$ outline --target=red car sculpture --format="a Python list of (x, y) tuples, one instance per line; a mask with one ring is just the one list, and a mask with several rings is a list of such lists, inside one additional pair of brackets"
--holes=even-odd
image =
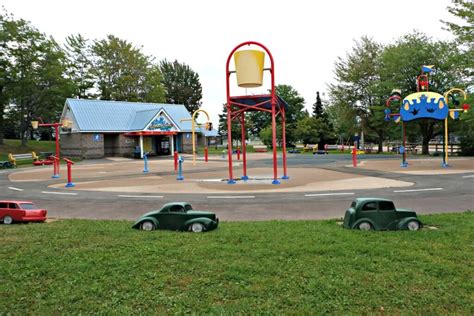
[(47, 210), (39, 208), (33, 203), (28, 201), (4, 201), (0, 200), (0, 221), (7, 225), (16, 222), (43, 222), (46, 220)]

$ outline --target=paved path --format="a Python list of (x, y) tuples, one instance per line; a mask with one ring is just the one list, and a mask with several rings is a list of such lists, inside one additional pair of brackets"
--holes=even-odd
[[(68, 190), (50, 187), (56, 183), (64, 183), (64, 179), (32, 182), (11, 182), (7, 176), (19, 170), (0, 170), (0, 199), (22, 199), (31, 200), (48, 209), (50, 217), (70, 218), (117, 219), (134, 220), (148, 210), (159, 208), (165, 202), (183, 200), (191, 202), (196, 209), (208, 209), (216, 212), (221, 220), (287, 220), (337, 218), (342, 217), (345, 210), (353, 199), (360, 196), (374, 196), (392, 199), (399, 208), (410, 208), (420, 213), (456, 212), (474, 208), (474, 170), (451, 168), (461, 173), (450, 173), (434, 175), (425, 175), (389, 172), (364, 168), (344, 167), (350, 163), (350, 156), (344, 155), (311, 156), (307, 155), (289, 155), (288, 160), (290, 177), (293, 169), (305, 169), (309, 171), (318, 168), (322, 173), (327, 172), (343, 173), (349, 178), (393, 180), (411, 185), (359, 190), (358, 187), (346, 187), (342, 190), (326, 190), (319, 188), (313, 191), (309, 190), (276, 193), (268, 190), (240, 190), (215, 193), (210, 192), (198, 192), (184, 194), (180, 192), (103, 192), (79, 190)], [(99, 173), (99, 178), (84, 177), (81, 181), (92, 181), (104, 178), (121, 180), (133, 177), (117, 169), (115, 174)], [(271, 160), (264, 156), (249, 162), (249, 167), (255, 169), (271, 167)], [(212, 171), (226, 173), (226, 167), (218, 165)], [(389, 157), (383, 160), (390, 165), (400, 162)], [(87, 161), (84, 165), (97, 168), (97, 162)], [(364, 160), (369, 161), (375, 157), (380, 160), (381, 156), (365, 156)], [(468, 167), (474, 167), (474, 160), (467, 160)], [(290, 179), (289, 183), (300, 181), (297, 179)], [(452, 160), (452, 164), (456, 166), (456, 160)], [(152, 174), (145, 177), (158, 177)], [(166, 173), (159, 176), (166, 178)]]

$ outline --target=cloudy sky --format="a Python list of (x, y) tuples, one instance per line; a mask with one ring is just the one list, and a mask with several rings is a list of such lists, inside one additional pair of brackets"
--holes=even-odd
[[(0, 4), (16, 17), (28, 20), (41, 31), (53, 36), (61, 44), (67, 35), (79, 33), (90, 39), (101, 39), (109, 33), (143, 47), (144, 52), (159, 59), (177, 60), (187, 64), (199, 74), (203, 88), (203, 109), (209, 111), (215, 123), (225, 101), (225, 63), (228, 55), (235, 46), (246, 41), (257, 41), (268, 47), (275, 60), (276, 84), (290, 84), (305, 98), (306, 108), (310, 109), (315, 100), (315, 91), (327, 92), (327, 84), (333, 82), (333, 65), (338, 56), (344, 56), (361, 36), (367, 35), (382, 43), (389, 43), (400, 36), (416, 29), (438, 39), (450, 39), (450, 34), (442, 29), (440, 19), (454, 20), (446, 10), (451, 0), (295, 0), (291, 1), (267, 0), (214, 1), (210, 0), (127, 0), (40, 0), (0, 0)], [(259, 93), (259, 88), (255, 91), (248, 89), (247, 93)], [(232, 94), (243, 93), (235, 89)]]

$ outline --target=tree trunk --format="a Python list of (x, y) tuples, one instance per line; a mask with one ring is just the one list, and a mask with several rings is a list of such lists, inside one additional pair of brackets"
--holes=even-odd
[(421, 119), (419, 123), (420, 130), (422, 137), (422, 154), (425, 155), (429, 155), (429, 142), (435, 135), (434, 131), (436, 122), (432, 120), (430, 121), (426, 119)]
[(423, 138), (422, 143), (422, 154), (425, 155), (429, 155), (429, 143), (430, 139), (426, 138)]
[(4, 112), (4, 106), (2, 105), (0, 105), (0, 145), (3, 145), (4, 143), (4, 116), (3, 118)]
[(384, 152), (383, 151), (383, 138), (379, 138), (378, 141), (378, 148), (377, 152), (380, 153)]
[(7, 103), (6, 98), (4, 91), (4, 86), (0, 86), (0, 145), (3, 145), (4, 143), (4, 118), (5, 104)]

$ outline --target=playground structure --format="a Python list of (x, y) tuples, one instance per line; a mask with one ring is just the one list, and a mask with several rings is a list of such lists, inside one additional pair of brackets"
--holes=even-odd
[(36, 130), (40, 127), (53, 127), (55, 130), (55, 156), (53, 165), (54, 173), (52, 177), (53, 178), (59, 178), (60, 164), (60, 157), (59, 134), (59, 127), (66, 129), (70, 128), (71, 124), (71, 121), (67, 120), (63, 120), (62, 122), (58, 123), (44, 123), (41, 118), (38, 119), (40, 119), (42, 123), (38, 123), (40, 122), (36, 120), (31, 121), (31, 125), (34, 131), (35, 130)]
[[(412, 121), (422, 118), (440, 120), (444, 120), (443, 147), (443, 158), (442, 167), (448, 167), (448, 116), (455, 120), (459, 118), (459, 112), (468, 112), (469, 105), (464, 103), (461, 108), (449, 108), (449, 97), (451, 94), (458, 93), (463, 95), (464, 101), (468, 98), (465, 92), (458, 88), (453, 88), (449, 90), (442, 95), (435, 92), (429, 91), (429, 79), (428, 75), (431, 71), (433, 66), (422, 66), (421, 74), (417, 78), (417, 92), (410, 94), (402, 99), (401, 95), (401, 91), (397, 90), (392, 91), (392, 95), (386, 100), (385, 119), (388, 122), (392, 117), (398, 124), (401, 120), (402, 132), (402, 145), (399, 150), (402, 155), (402, 160), (401, 167), (407, 167), (408, 163), (406, 160), (406, 122)], [(393, 101), (402, 102), (399, 113), (392, 113), (390, 106)], [(460, 102), (456, 100), (454, 96), (452, 96), (454, 106), (460, 105)]]
[[(187, 121), (191, 120), (192, 126), (192, 142), (193, 162), (193, 166), (197, 165), (196, 164), (196, 153), (195, 132), (195, 127), (196, 125), (201, 126), (195, 122), (196, 118), (196, 115), (200, 113), (201, 112), (205, 114), (207, 118), (207, 120), (205, 124), (205, 129), (208, 130), (212, 130), (212, 123), (210, 122), (210, 118), (208, 114), (205, 110), (201, 109), (199, 109), (194, 112), (193, 111), (192, 118), (190, 119), (183, 119), (180, 121)], [(205, 152), (206, 160), (207, 162), (207, 147), (205, 147)]]
[[(242, 146), (241, 150), (243, 167), (243, 173), (242, 180), (248, 180), (247, 169), (245, 131), (245, 112), (250, 111), (263, 111), (271, 114), (272, 118), (273, 176), (273, 184), (280, 184), (277, 172), (276, 116), (281, 114), (282, 128), (282, 145), (283, 174), (282, 179), (289, 179), (287, 174), (286, 155), (285, 114), (288, 104), (275, 93), (275, 69), (273, 57), (269, 50), (263, 45), (257, 42), (249, 41), (238, 45), (232, 50), (227, 59), (226, 66), (226, 81), (228, 142), (228, 159), (229, 175), (228, 184), (235, 184), (232, 166), (232, 120), (240, 120), (242, 138), (241, 142)], [(238, 86), (244, 88), (253, 88), (262, 86), (263, 78), (263, 71), (269, 71), (271, 76), (271, 81), (269, 90), (270, 94), (235, 96), (231, 96), (230, 91), (230, 74), (236, 73)], [(257, 46), (264, 50), (238, 50), (242, 47), (252, 45)], [(270, 62), (270, 68), (264, 68), (265, 58), (265, 52), (268, 55)], [(229, 69), (231, 58), (234, 57), (235, 67), (235, 72)]]

